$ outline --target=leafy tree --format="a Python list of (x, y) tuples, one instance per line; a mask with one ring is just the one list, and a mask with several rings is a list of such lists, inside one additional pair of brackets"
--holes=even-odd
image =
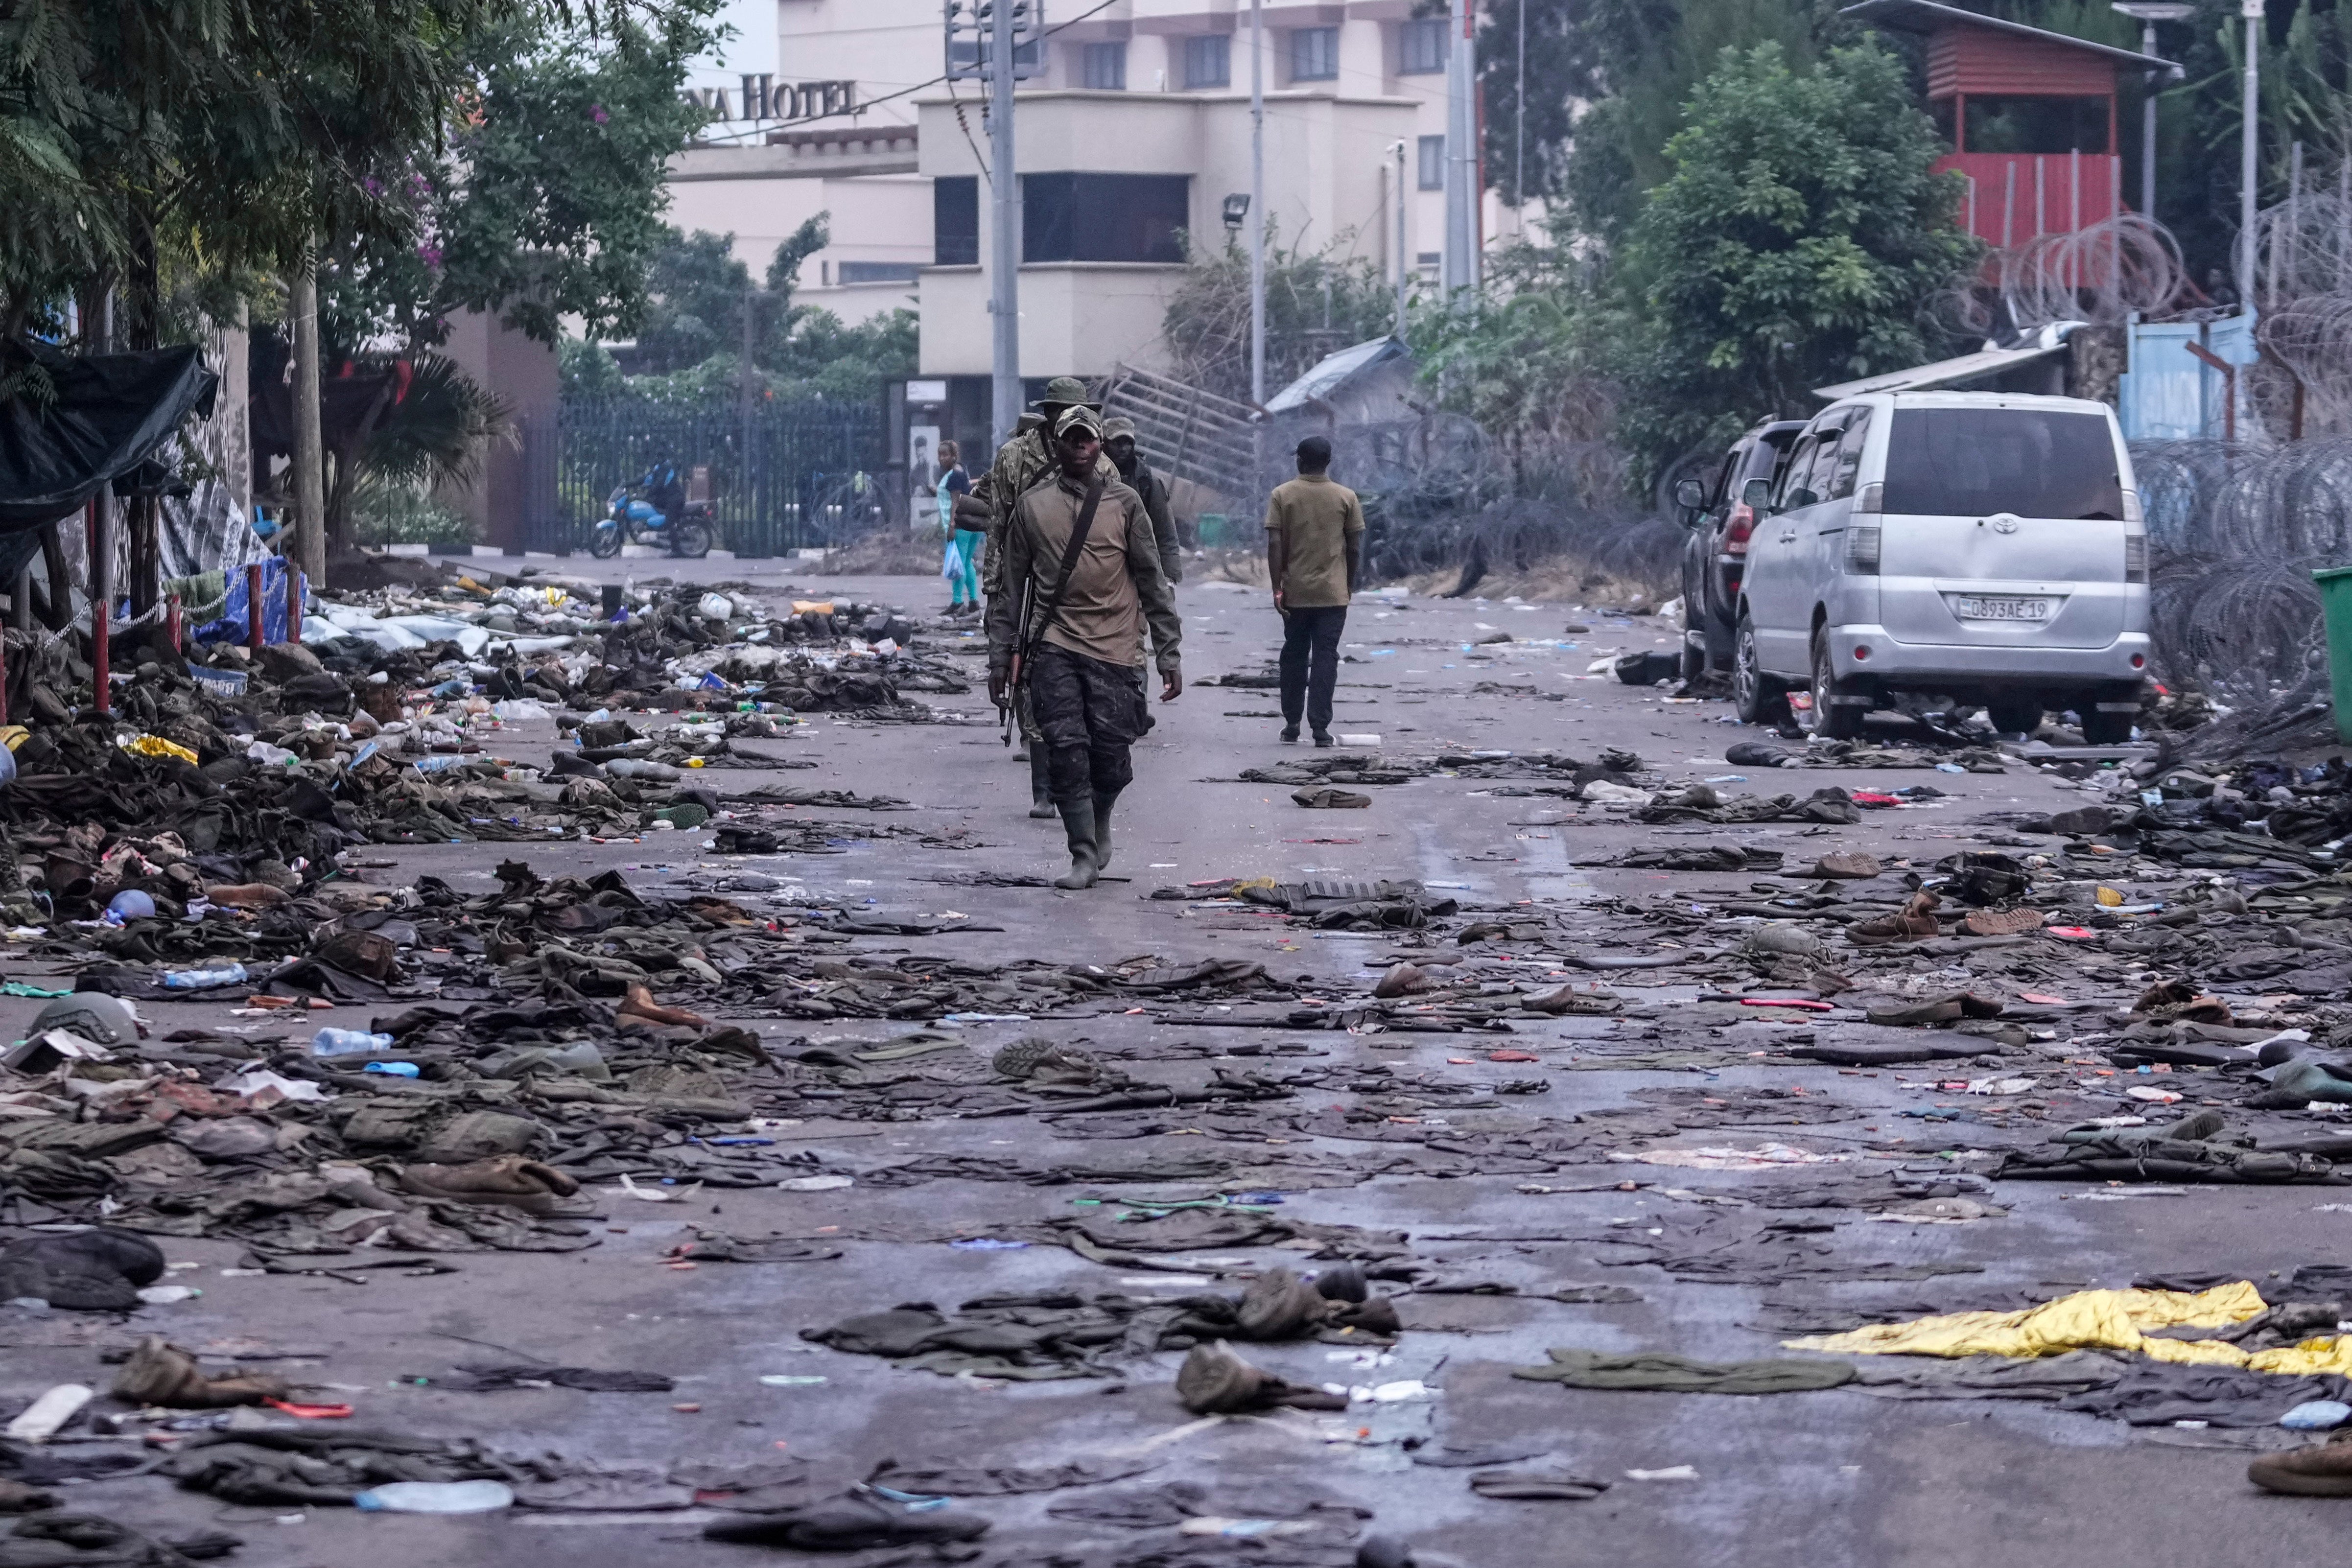
[(379, 188), (408, 218), (399, 233), (355, 232), (331, 247), (320, 274), (328, 338), (343, 345), (390, 336), (414, 348), (443, 341), (450, 315), (467, 308), (498, 311), (508, 325), (552, 344), (564, 317), (580, 319), (591, 336), (625, 335), (648, 306), (648, 264), (671, 234), (664, 223), (666, 163), (702, 122), (704, 112), (679, 96), (690, 61), (715, 42), (717, 0), (675, 0), (656, 11), (621, 16), (594, 31), (547, 12), (509, 7), (497, 25), (477, 32), (462, 52), (462, 76), (430, 138), (413, 145), (403, 168)]
[(1622, 433), (1644, 472), (1654, 472), (1699, 443), (1724, 441), (1758, 416), (1805, 414), (1818, 406), (1809, 389), (1920, 361), (1934, 355), (1924, 325), (1929, 305), (1973, 259), (1979, 246), (1955, 225), (1960, 181), (1928, 172), (1942, 148), (1895, 58), (1872, 45), (1833, 50), (1818, 68), (1794, 70), (1778, 43), (1727, 51), (1691, 100), (1687, 125), (1666, 146), (1673, 174), (1648, 195), (1626, 260), (1641, 318), (1632, 338)]
[(801, 313), (790, 301), (803, 263), (830, 243), (829, 213), (819, 213), (802, 224), (780, 244), (765, 272), (766, 294), (755, 297), (751, 269), (733, 256), (734, 235), (698, 231), (689, 235), (671, 228), (651, 259), (648, 282), (650, 298), (633, 356), (641, 374), (664, 375), (700, 366), (719, 353), (740, 361), (746, 300), (759, 312), (754, 337), (754, 366), (780, 370), (788, 355), (787, 342)]
[[(1354, 254), (1354, 236), (1348, 234), (1315, 254), (1284, 247), (1270, 224), (1266, 242), (1266, 387), (1270, 394), (1332, 351), (1391, 331), (1395, 318), (1395, 293), (1370, 258)], [(1193, 249), (1164, 310), (1162, 331), (1181, 376), (1222, 395), (1246, 401), (1250, 392), (1250, 266), (1246, 252), (1230, 241), (1219, 249)]]

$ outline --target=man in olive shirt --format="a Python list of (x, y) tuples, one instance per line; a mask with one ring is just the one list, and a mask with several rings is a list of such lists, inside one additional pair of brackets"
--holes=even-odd
[[(1000, 538), (1021, 494), (1055, 472), (1057, 461), (1053, 436), (1054, 423), (1071, 406), (1090, 406), (1086, 383), (1074, 377), (1053, 377), (1044, 397), (1018, 419), (1016, 430), (999, 449), (987, 471), (955, 505), (959, 528), (982, 530), (986, 538), (981, 570), (982, 593), (992, 601), (1004, 592)], [(1052, 801), (1045, 752), (1024, 699), (1017, 712), (1024, 758), (1031, 765), (1032, 817), (1050, 818), (1057, 814)], [(1120, 477), (1108, 454), (1098, 459), (1097, 469), (1108, 482)]]
[(1357, 494), (1328, 477), (1332, 447), (1323, 436), (1307, 436), (1295, 449), (1299, 476), (1276, 487), (1270, 497), (1265, 520), (1268, 566), (1276, 605), (1286, 623), (1279, 665), (1284, 742), (1297, 742), (1303, 711), (1318, 747), (1328, 747), (1339, 642), (1351, 593), (1359, 576), (1364, 518)]
[[(990, 693), (1000, 705), (1008, 698), (1013, 654), (1024, 652), (1023, 683), (1046, 753), (1052, 796), (1064, 821), (1072, 864), (1056, 887), (1091, 888), (1111, 856), (1110, 817), (1118, 795), (1132, 779), (1130, 745), (1152, 726), (1141, 674), (1147, 623), (1166, 702), (1181, 694), (1180, 620), (1159, 563), (1155, 538), (1141, 498), (1123, 482), (1099, 475), (1102, 420), (1091, 408), (1077, 404), (1062, 412), (1054, 428), (1058, 469), (1020, 497), (1002, 534), (1003, 589), (988, 600)], [(1062, 565), (1090, 494), (1096, 495), (1094, 513), (1066, 584)], [(1034, 627), (1021, 624), (1020, 596), (1023, 584), (1033, 584)]]

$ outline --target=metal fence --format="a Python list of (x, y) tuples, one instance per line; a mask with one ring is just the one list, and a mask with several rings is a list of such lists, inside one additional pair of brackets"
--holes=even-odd
[(884, 460), (883, 423), (878, 404), (825, 402), (760, 402), (747, 413), (732, 400), (698, 404), (665, 404), (623, 399), (563, 403), (531, 483), (526, 548), (561, 551), (582, 549), (614, 487), (639, 480), (656, 461), (673, 461), (684, 474), (707, 466), (719, 547), (746, 557), (773, 557), (797, 549), (835, 547), (908, 516), (907, 476)]

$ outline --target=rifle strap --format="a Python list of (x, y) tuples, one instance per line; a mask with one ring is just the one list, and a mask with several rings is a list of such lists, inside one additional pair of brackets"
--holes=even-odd
[(1091, 529), (1105, 486), (1104, 479), (1098, 471), (1089, 476), (1089, 484), (1062, 557), (1059, 574), (1054, 589), (1039, 609), (1034, 631), (1024, 639), (1024, 647), (1034, 643), (1054, 622)]

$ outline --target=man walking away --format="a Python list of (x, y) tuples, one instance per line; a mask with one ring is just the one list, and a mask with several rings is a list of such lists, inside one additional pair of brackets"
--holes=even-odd
[(1303, 710), (1317, 747), (1328, 747), (1339, 642), (1351, 594), (1359, 578), (1364, 518), (1358, 495), (1328, 477), (1332, 450), (1327, 438), (1313, 434), (1300, 441), (1295, 452), (1299, 476), (1276, 487), (1270, 497), (1265, 520), (1268, 566), (1276, 606), (1285, 619), (1285, 637), (1279, 666), (1284, 742), (1297, 742)]
[[(1057, 471), (1023, 494), (996, 544), (1003, 565), (1002, 591), (988, 598), (990, 693), (1000, 705), (1020, 695), (1011, 690), (1015, 663), (1046, 753), (1052, 797), (1065, 824), (1072, 867), (1054, 885), (1066, 889), (1091, 888), (1111, 856), (1111, 810), (1132, 777), (1130, 745), (1152, 726), (1141, 674), (1147, 623), (1166, 703), (1181, 695), (1180, 624), (1142, 500), (1126, 483), (1099, 474), (1102, 421), (1093, 409), (1078, 404), (1062, 411), (1055, 424)], [(1024, 586), (1030, 590), (1031, 610), (1024, 624), (1020, 602)]]
[(1154, 531), (1157, 551), (1165, 580), (1172, 586), (1181, 580), (1181, 549), (1171, 513), (1168, 488), (1138, 453), (1134, 422), (1123, 415), (1106, 419), (1104, 449), (1123, 479), (1141, 497)]
[(938, 460), (943, 470), (935, 489), (941, 530), (953, 559), (948, 562), (951, 601), (947, 614), (976, 613), (980, 608), (979, 574), (980, 553), (986, 537), (982, 529), (963, 527), (955, 517), (956, 498), (971, 491), (971, 479), (961, 463), (959, 444), (952, 441), (941, 441), (938, 449)]

